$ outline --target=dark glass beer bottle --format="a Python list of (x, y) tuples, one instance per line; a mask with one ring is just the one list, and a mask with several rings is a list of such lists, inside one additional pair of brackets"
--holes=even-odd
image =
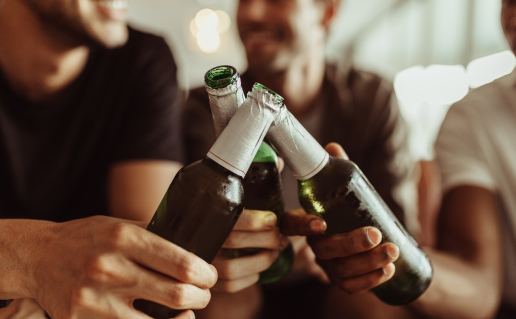
[[(281, 180), (279, 172), (277, 155), (267, 143), (262, 142), (244, 180), (244, 205), (245, 209), (273, 211), (277, 216), (279, 222), (284, 212), (284, 206)], [(210, 69), (205, 75), (206, 89), (209, 95), (209, 101), (217, 137), (221, 134), (238, 108), (242, 104), (244, 97), (239, 75), (235, 68), (231, 66), (224, 65)], [(292, 246), (289, 241), (289, 246), (281, 250), (277, 260), (266, 270), (261, 273), (258, 283), (262, 284), (275, 282), (289, 273), (293, 265), (294, 255)], [(238, 257), (258, 253), (260, 249), (233, 249), (233, 256)], [(271, 94), (267, 90), (265, 94)]]
[(330, 156), (324, 149), (307, 131), (286, 108), (282, 108), (271, 126), (267, 137), (292, 171), (298, 181), (299, 200), (306, 212), (324, 218), (328, 224), (325, 234), (329, 235), (347, 232), (366, 226), (374, 226), (382, 232), (382, 243), (389, 242), (395, 243), (400, 249), (399, 258), (394, 262), (396, 269), (394, 277), (371, 290), (384, 302), (394, 305), (406, 304), (416, 299), (428, 288), (433, 276), (433, 271), (429, 259), (403, 227), (358, 167), (351, 161)]
[[(209, 263), (211, 263), (235, 225), (243, 209), (244, 190), (243, 179), (273, 119), (282, 105), (281, 101), (264, 97), (261, 91), (251, 93), (235, 114), (227, 127), (214, 144), (205, 158), (181, 169), (176, 175), (147, 228), (150, 231), (195, 254)], [(181, 312), (147, 300), (135, 300), (134, 304), (135, 308), (154, 318), (172, 318)]]

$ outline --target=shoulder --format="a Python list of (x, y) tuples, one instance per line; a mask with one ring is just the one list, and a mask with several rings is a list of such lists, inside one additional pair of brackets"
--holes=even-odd
[(390, 102), (393, 96), (394, 92), (393, 86), (391, 82), (376, 74), (351, 67), (344, 68), (339, 70), (329, 67), (327, 73), (331, 83), (334, 85), (342, 100), (350, 99), (355, 109), (362, 110), (367, 113), (374, 112), (382, 112), (390, 106)]
[(197, 87), (189, 91), (188, 96), (185, 102), (184, 109), (185, 107), (185, 112), (189, 113), (204, 112), (211, 112), (209, 106), (208, 102), (209, 98), (206, 89), (203, 87)]
[(510, 82), (511, 75), (507, 75), (490, 83), (475, 89), (470, 92), (461, 100), (452, 105), (443, 123), (443, 127), (450, 125), (454, 126), (460, 123), (464, 123), (480, 125), (494, 116), (498, 116), (505, 113), (504, 109), (507, 103), (504, 93), (508, 91), (516, 89)]
[(139, 67), (146, 67), (149, 65), (155, 65), (157, 69), (161, 69), (162, 72), (167, 70), (172, 72), (176, 72), (176, 65), (170, 48), (163, 37), (140, 31), (128, 26), (129, 34), (128, 39), (125, 45), (116, 49), (110, 50), (111, 59), (119, 63), (130, 64), (131, 69), (135, 69)]
[(128, 27), (128, 31), (129, 33), (127, 43), (123, 46), (133, 49), (139, 48), (141, 51), (152, 50), (163, 48), (167, 48), (168, 50), (168, 45), (163, 37), (148, 33), (135, 29), (131, 27)]

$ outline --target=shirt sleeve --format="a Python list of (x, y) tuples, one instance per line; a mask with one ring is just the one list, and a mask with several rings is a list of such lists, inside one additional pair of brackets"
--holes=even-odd
[(168, 46), (162, 38), (155, 37), (151, 43), (142, 43), (139, 47), (144, 47), (136, 59), (133, 67), (138, 69), (138, 73), (135, 77), (135, 84), (131, 86), (133, 92), (126, 92), (130, 97), (119, 134), (119, 138), (114, 152), (116, 161), (151, 159), (184, 162), (184, 157), (180, 126), (180, 110), (183, 99), (183, 95), (178, 86), (176, 77), (177, 69), (171, 52)]
[(470, 185), (485, 188), (489, 190), (494, 191), (496, 187), (493, 177), (483, 152), (478, 134), (482, 134), (479, 126), (483, 123), (478, 123), (475, 119), (475, 105), (471, 105), (470, 99), (465, 99), (451, 107), (442, 125), (435, 145), (436, 151), (436, 160), (440, 170), (443, 190), (444, 194), (454, 188), (463, 185)]

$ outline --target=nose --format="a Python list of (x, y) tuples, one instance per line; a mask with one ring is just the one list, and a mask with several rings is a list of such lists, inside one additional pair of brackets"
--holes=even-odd
[(260, 22), (264, 20), (266, 16), (267, 9), (267, 5), (266, 0), (244, 0), (240, 1), (238, 9), (238, 16), (244, 20), (242, 21), (255, 22)]

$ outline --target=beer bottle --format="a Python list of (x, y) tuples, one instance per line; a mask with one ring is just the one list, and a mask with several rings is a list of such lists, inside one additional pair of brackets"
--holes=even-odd
[(267, 137), (280, 155), (293, 172), (298, 182), (299, 200), (306, 212), (323, 218), (327, 223), (326, 235), (349, 232), (365, 226), (374, 226), (382, 232), (382, 243), (391, 242), (397, 245), (400, 250), (399, 258), (394, 262), (396, 270), (392, 278), (371, 290), (381, 299), (388, 304), (397, 305), (407, 304), (416, 299), (428, 288), (433, 276), (433, 271), (429, 259), (414, 240), (406, 231), (358, 167), (351, 161), (330, 156), (286, 108), (282, 108), (271, 126)]
[[(195, 254), (209, 263), (212, 262), (236, 223), (243, 209), (243, 179), (273, 119), (282, 105), (280, 100), (261, 91), (256, 91), (251, 93), (234, 115), (227, 127), (214, 144), (205, 158), (181, 169), (176, 175), (147, 228), (150, 231)], [(146, 300), (135, 300), (134, 307), (154, 318), (172, 318), (181, 312)]]
[[(245, 209), (273, 211), (277, 216), (279, 221), (284, 212), (284, 205), (281, 180), (278, 167), (278, 157), (272, 148), (267, 143), (262, 142), (244, 180), (244, 205)], [(233, 115), (244, 100), (244, 96), (239, 75), (234, 67), (225, 65), (210, 69), (205, 75), (206, 89), (209, 95), (209, 101), (217, 137), (221, 134)], [(266, 270), (261, 273), (258, 283), (262, 284), (275, 282), (288, 274), (292, 267), (294, 259), (293, 247), (290, 242), (288, 246), (281, 250), (277, 260)], [(254, 254), (261, 250), (250, 248), (233, 250), (233, 257), (239, 257)]]

